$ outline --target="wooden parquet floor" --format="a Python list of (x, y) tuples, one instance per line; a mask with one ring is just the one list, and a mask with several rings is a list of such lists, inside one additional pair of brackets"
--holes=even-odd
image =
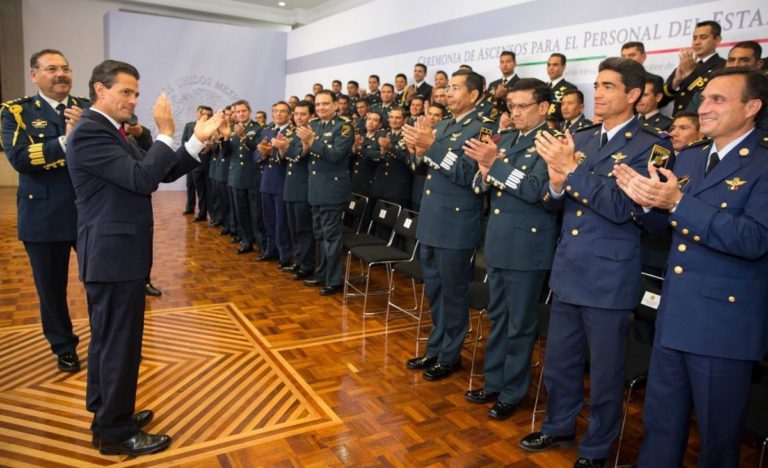
[[(0, 189), (0, 450), (0, 466), (61, 466), (148, 465), (248, 467), (254, 466), (468, 466), (569, 467), (578, 455), (574, 447), (530, 455), (516, 447), (520, 438), (529, 432), (533, 391), (513, 417), (500, 423), (486, 418), (487, 406), (467, 403), (463, 396), (469, 384), (483, 385), (469, 379), (470, 348), (464, 349), (464, 369), (445, 381), (428, 382), (406, 369), (403, 362), (414, 355), (415, 320), (400, 315), (386, 324), (382, 316), (361, 317), (362, 301), (353, 299), (346, 309), (339, 295), (324, 299), (271, 264), (256, 263), (255, 255), (235, 256), (235, 247), (216, 230), (182, 215), (184, 193), (164, 191), (155, 195), (155, 255), (151, 281), (164, 292), (161, 298), (148, 298), (143, 355), (138, 394), (138, 409), (152, 408), (157, 415), (147, 430), (172, 434), (175, 442), (167, 452), (134, 459), (101, 455), (90, 447), (90, 416), (84, 408), (85, 372), (60, 374), (39, 328), (38, 303), (23, 245), (16, 239), (15, 189)], [(81, 340), (79, 355), (84, 359), (89, 339), (84, 295), (73, 254), (70, 268), (69, 307)], [(621, 459), (626, 464), (635, 460), (641, 436), (641, 403), (632, 403)], [(756, 466), (759, 454), (753, 441), (745, 441), (742, 450), (742, 467)], [(695, 466), (698, 439), (694, 432), (689, 445), (685, 466)], [(406, 282), (397, 282), (406, 302), (409, 298)], [(586, 428), (581, 419), (576, 430), (580, 435)], [(373, 307), (383, 306), (381, 298), (373, 300)]]

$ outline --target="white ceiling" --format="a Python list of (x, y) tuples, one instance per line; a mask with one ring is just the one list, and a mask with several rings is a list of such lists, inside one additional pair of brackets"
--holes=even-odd
[(117, 0), (126, 5), (126, 9), (140, 11), (201, 19), (209, 19), (248, 24), (267, 24), (297, 27), (369, 2), (374, 0), (282, 0), (287, 4), (284, 8), (278, 5), (278, 0)]

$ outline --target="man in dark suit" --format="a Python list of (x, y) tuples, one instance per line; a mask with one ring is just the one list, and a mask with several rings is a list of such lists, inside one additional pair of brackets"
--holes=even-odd
[(407, 145), (414, 148), (416, 156), (429, 166), (421, 208), (417, 236), (420, 243), (419, 256), (432, 318), (432, 326), (425, 355), (408, 360), (407, 368), (422, 371), (426, 380), (438, 380), (446, 378), (461, 368), (460, 351), (468, 325), (469, 300), (469, 284), (473, 270), (472, 259), (473, 253), (480, 241), (482, 210), (482, 199), (474, 194), (471, 185), (477, 170), (477, 163), (464, 154), (463, 142), (480, 135), (481, 124), (477, 116), (476, 106), (484, 90), (484, 79), (475, 72), (460, 70), (453, 74), (448, 93), (448, 101), (455, 118), (442, 120), (434, 131), (425, 121), (420, 121), (416, 127), (405, 125), (404, 130)]
[[(192, 201), (191, 208), (192, 214), (194, 214), (195, 194), (197, 198), (198, 213), (194, 220), (196, 222), (205, 221), (209, 212), (208, 173), (210, 169), (210, 154), (206, 154), (201, 160), (201, 164), (186, 176), (188, 189), (188, 200), (187, 209), (190, 209), (189, 200), (189, 182), (191, 179), (192, 189)], [(189, 140), (193, 133), (196, 121), (205, 116), (208, 118), (212, 117), (213, 111), (209, 106), (201, 105), (196, 109), (196, 120), (185, 124), (182, 135), (182, 144)]]
[(79, 339), (73, 332), (67, 302), (67, 288), (70, 251), (75, 246), (77, 217), (75, 206), (75, 195), (64, 158), (64, 153), (72, 128), (79, 118), (82, 109), (88, 107), (89, 100), (68, 95), (72, 85), (72, 71), (66, 58), (58, 50), (46, 49), (32, 55), (30, 62), (30, 77), (38, 88), (38, 94), (2, 104), (0, 115), (2, 122), (2, 145), (11, 165), (19, 174), (17, 206), (18, 210), (18, 238), (23, 242), (28, 255), (39, 300), (43, 332), (53, 351), (58, 357), (57, 368), (62, 371), (73, 372), (81, 369), (76, 350)]
[(414, 83), (409, 88), (408, 99), (412, 98), (416, 96), (420, 96), (424, 99), (430, 99), (433, 87), (428, 83), (426, 82), (427, 66), (422, 63), (418, 63), (414, 66), (413, 77)]
[(485, 403), (497, 400), (487, 413), (490, 418), (502, 420), (509, 418), (528, 392), (531, 356), (536, 336), (538, 303), (542, 293), (547, 272), (551, 267), (557, 234), (555, 214), (547, 212), (540, 203), (540, 193), (548, 184), (547, 166), (535, 151), (534, 140), (538, 132), (546, 131), (546, 118), (551, 98), (551, 88), (538, 79), (524, 78), (518, 82), (507, 95), (508, 105), (516, 130), (504, 133), (497, 145), (492, 141), (469, 140), (465, 146), (466, 154), (478, 162), (480, 170), (473, 183), (476, 194), (491, 191), (489, 220), (486, 233), (484, 255), (488, 268), (488, 280), (490, 292), (488, 316), (492, 323), (485, 348), (484, 369), (484, 387), (467, 392), (465, 396), (470, 402)]
[(130, 63), (106, 60), (94, 68), (89, 84), (93, 107), (82, 114), (80, 121), (71, 134), (66, 156), (77, 198), (78, 222), (77, 252), (81, 278), (87, 293), (91, 334), (88, 362), (87, 407), (94, 415), (91, 428), (101, 453), (135, 456), (162, 451), (170, 445), (171, 439), (165, 435), (151, 435), (140, 430), (153, 418), (152, 412), (147, 410), (134, 414), (144, 318), (144, 285), (151, 261), (153, 221), (151, 195), (162, 181), (173, 181), (200, 164), (197, 155), (203, 148), (202, 141), (209, 137), (221, 121), (221, 114), (197, 127), (194, 138), (175, 152), (171, 148), (175, 125), (168, 98), (162, 93), (152, 110), (160, 137), (146, 153), (128, 139), (122, 126), (133, 115), (137, 102), (139, 73)]
[(643, 422), (646, 432), (638, 463), (638, 467), (682, 466), (690, 426), (691, 410), (695, 409), (701, 442), (698, 466), (737, 467), (754, 362), (763, 359), (768, 348), (768, 195), (768, 138), (755, 129), (755, 122), (766, 110), (768, 103), (768, 77), (753, 67), (735, 67), (714, 72), (702, 92), (702, 103), (699, 109), (701, 130), (709, 139), (690, 145), (679, 154), (673, 171), (661, 169), (664, 181), (653, 170), (649, 178), (621, 165), (616, 171), (617, 184), (643, 208), (639, 217), (650, 229), (665, 232), (672, 227), (673, 239), (657, 320), (657, 330), (650, 367)]
[(563, 122), (560, 131), (570, 130), (573, 133), (584, 127), (592, 125), (592, 122), (584, 116), (584, 95), (579, 89), (568, 89), (563, 94), (560, 104), (561, 113), (563, 118)]
[(295, 262), (292, 269), (294, 273), (293, 278), (297, 281), (307, 279), (315, 270), (315, 241), (313, 231), (311, 206), (308, 201), (308, 158), (302, 154), (302, 142), (296, 135), (296, 128), (306, 127), (314, 113), (314, 106), (306, 101), (299, 101), (294, 109), (293, 116), (296, 127), (285, 131), (283, 135), (276, 136), (272, 141), (273, 147), (277, 149), (281, 157), (288, 161), (288, 166), (285, 181), (283, 198), (286, 204), (287, 217), (293, 241)]
[(500, 114), (507, 111), (507, 105), (506, 101), (507, 93), (520, 79), (515, 71), (516, 65), (516, 57), (513, 51), (502, 51), (499, 57), (499, 67), (502, 74), (502, 77), (490, 83), (484, 98), (487, 104), (487, 111), (484, 116), (497, 120)]
[(700, 93), (712, 73), (725, 66), (725, 60), (718, 55), (716, 50), (721, 41), (721, 27), (716, 21), (704, 21), (696, 24), (693, 35), (691, 49), (681, 50), (679, 56), (679, 64), (667, 79), (663, 88), (664, 98), (660, 104), (660, 108), (674, 100), (672, 115), (682, 110), (697, 110), (688, 108), (689, 104), (696, 94)]
[(313, 230), (319, 253), (319, 260), (313, 279), (305, 280), (305, 284), (312, 286), (323, 286), (319, 295), (326, 296), (336, 294), (342, 290), (342, 216), (344, 207), (350, 196), (349, 156), (353, 140), (352, 124), (347, 119), (337, 116), (335, 97), (331, 91), (323, 90), (317, 94), (315, 104), (318, 118), (310, 122), (308, 127), (297, 128), (296, 134), (302, 142), (302, 154), (309, 157), (310, 169), (308, 193), (309, 202), (312, 208)]
[(567, 60), (565, 55), (560, 53), (552, 53), (548, 59), (547, 64), (547, 73), (550, 79), (549, 84), (553, 91), (553, 95), (552, 104), (549, 112), (550, 116), (555, 116), (558, 120), (562, 120), (562, 115), (560, 109), (560, 102), (565, 92), (570, 89), (578, 89), (575, 85), (564, 79), (564, 75), (566, 67)]
[(293, 130), (290, 126), (290, 109), (287, 103), (280, 101), (273, 106), (272, 110), (274, 125), (262, 132), (259, 150), (254, 156), (265, 161), (260, 185), (263, 217), (266, 234), (265, 249), (256, 261), (265, 262), (277, 259), (279, 268), (291, 268), (291, 245), (290, 234), (283, 196), (286, 173), (286, 161), (280, 157), (279, 151), (271, 146), (271, 140), (279, 135), (286, 136), (287, 130)]
[(619, 428), (623, 399), (625, 338), (630, 322), (631, 311), (639, 303), (641, 263), (640, 230), (632, 221), (636, 206), (616, 185), (613, 170), (615, 163), (623, 162), (643, 173), (649, 160), (669, 160), (673, 149), (668, 141), (660, 137), (655, 129), (641, 125), (634, 115), (634, 105), (641, 96), (645, 81), (645, 69), (632, 59), (613, 57), (601, 62), (595, 84), (595, 113), (603, 119), (602, 125), (587, 127), (573, 135), (566, 131), (564, 142), (543, 131), (535, 142), (538, 154), (546, 161), (550, 180), (541, 197), (546, 209), (563, 211), (562, 229), (553, 264), (550, 283), (553, 294), (550, 324), (543, 373), (548, 396), (547, 415), (540, 432), (531, 433), (521, 441), (520, 448), (534, 452), (575, 442), (575, 420), (584, 402), (583, 381), (586, 349), (590, 357), (590, 420), (586, 433), (579, 445), (579, 457), (575, 466), (604, 466)]
[(649, 125), (660, 130), (667, 131), (672, 123), (672, 119), (660, 112), (659, 105), (663, 97), (663, 80), (660, 76), (652, 74), (646, 74), (646, 78), (643, 95), (637, 104), (636, 108), (638, 120), (644, 125)]

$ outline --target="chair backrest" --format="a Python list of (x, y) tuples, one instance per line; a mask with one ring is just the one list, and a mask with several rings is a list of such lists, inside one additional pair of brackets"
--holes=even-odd
[(380, 225), (390, 229), (394, 229), (401, 210), (401, 206), (397, 204), (380, 199), (379, 198), (374, 206), (369, 227), (368, 232), (372, 232), (372, 227), (375, 225)]
[(412, 240), (416, 238), (416, 233), (419, 214), (414, 211), (406, 209), (402, 209), (397, 219), (394, 229), (397, 235), (406, 240)]
[(344, 210), (344, 215), (350, 217), (353, 221), (352, 226), (355, 232), (359, 233), (363, 224), (367, 206), (369, 201), (368, 197), (353, 192)]
[(657, 310), (660, 303), (661, 297), (663, 278), (647, 273), (643, 273), (641, 277), (641, 290), (642, 294), (641, 301), (634, 312), (637, 319), (650, 323), (654, 323), (657, 315)]

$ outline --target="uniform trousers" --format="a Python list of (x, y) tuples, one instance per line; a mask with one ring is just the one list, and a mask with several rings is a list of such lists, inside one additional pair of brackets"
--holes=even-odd
[(314, 277), (326, 286), (341, 286), (343, 281), (342, 252), (343, 248), (342, 239), (342, 215), (345, 204), (336, 204), (318, 205), (312, 206), (313, 231), (318, 250), (318, 262)]
[(264, 253), (267, 256), (278, 256), (280, 261), (285, 261), (291, 259), (291, 242), (286, 209), (282, 193), (269, 193), (261, 192), (263, 217), (266, 235), (266, 247)]
[(307, 201), (297, 201), (295, 202), (286, 202), (286, 208), (288, 223), (292, 234), (293, 240), (295, 263), (299, 266), (302, 271), (313, 271), (315, 267), (316, 247), (315, 238), (313, 232), (313, 224), (311, 207)]

